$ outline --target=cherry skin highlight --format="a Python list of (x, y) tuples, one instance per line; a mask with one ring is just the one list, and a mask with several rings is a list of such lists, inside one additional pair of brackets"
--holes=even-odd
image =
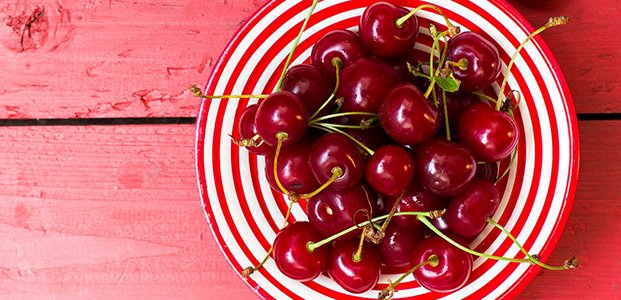
[(308, 242), (316, 242), (320, 240), (321, 236), (311, 224), (307, 222), (296, 222), (285, 227), (278, 233), (274, 242), (272, 256), (279, 270), (285, 275), (290, 278), (301, 281), (309, 281), (319, 276), (327, 264), (328, 255), (328, 251), (327, 247), (320, 247), (311, 252), (307, 248)]
[[(334, 88), (334, 84), (324, 71), (316, 66), (308, 64), (301, 64), (290, 67), (286, 73), (282, 83), (281, 90), (291, 92), (297, 95), (302, 99), (310, 115), (316, 112), (332, 93)], [(319, 115), (324, 115), (334, 110), (336, 106), (334, 102), (322, 110)]]

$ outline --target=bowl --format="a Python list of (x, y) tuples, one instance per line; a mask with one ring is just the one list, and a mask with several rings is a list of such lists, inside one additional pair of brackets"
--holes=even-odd
[[(493, 218), (512, 232), (530, 253), (537, 253), (545, 261), (550, 255), (559, 238), (568, 218), (577, 182), (579, 151), (577, 121), (569, 90), (561, 71), (552, 54), (541, 38), (537, 37), (522, 50), (509, 77), (509, 90), (520, 90), (523, 96), (516, 117), (522, 134), (519, 142), (517, 158), (508, 175), (498, 186), (502, 194), (502, 203)], [(237, 132), (237, 121), (245, 108), (259, 100), (255, 99), (223, 99), (204, 101), (198, 118), (196, 152), (199, 189), (207, 220), (218, 244), (235, 272), (240, 274), (244, 268), (255, 265), (264, 257), (284, 221), (288, 200), (270, 188), (264, 173), (265, 159), (235, 145), (228, 135)], [(273, 1), (268, 1), (241, 26), (225, 48), (212, 71), (205, 88), (205, 93), (216, 95), (239, 94), (267, 94), (274, 90), (289, 52), (310, 7), (311, 1)], [(519, 45), (534, 29), (519, 13), (502, 0), (485, 1), (432, 1), (463, 31), (476, 31), (488, 38), (500, 51), (504, 74), (511, 56)], [(395, 298), (435, 298), (448, 296), (455, 299), (472, 298), (511, 298), (517, 295), (540, 270), (537, 265), (512, 263), (476, 258), (471, 278), (466, 286), (451, 294), (437, 294), (420, 287), (411, 276), (399, 285)], [(271, 259), (262, 268), (243, 281), (262, 298), (352, 299), (375, 299), (390, 279), (394, 281), (401, 274), (383, 274), (376, 288), (362, 294), (350, 294), (324, 275), (310, 282), (302, 283), (288, 278), (279, 272)], [(317, 7), (311, 18), (293, 57), (292, 65), (308, 61), (313, 44), (326, 32), (340, 28), (355, 28), (364, 9), (374, 1), (323, 0)], [(500, 256), (523, 258), (518, 248), (503, 233), (489, 226), (469, 245), (479, 251)], [(436, 12), (424, 10), (418, 13), (422, 42), (416, 46), (421, 53), (430, 52), (427, 24), (442, 23), (442, 19)], [(302, 202), (293, 206), (291, 220), (307, 220)], [(412, 8), (426, 2), (402, 0), (393, 3)], [(499, 91), (500, 78), (492, 87), (495, 92)], [(506, 162), (499, 165), (501, 169), (509, 166)]]

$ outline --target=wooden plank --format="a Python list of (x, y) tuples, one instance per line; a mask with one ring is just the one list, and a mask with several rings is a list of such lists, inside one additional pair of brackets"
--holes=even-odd
[(581, 265), (578, 269), (568, 272), (544, 271), (531, 282), (521, 295), (521, 299), (618, 299), (621, 294), (621, 261), (619, 257), (619, 245), (621, 245), (621, 224), (618, 219), (621, 212), (621, 202), (619, 198), (621, 194), (621, 161), (617, 158), (621, 147), (621, 121), (586, 121), (580, 123), (581, 151), (582, 149), (579, 183), (570, 218), (551, 259), (553, 261), (560, 262), (574, 255), (580, 259)]
[[(5, 0), (0, 6), (0, 61), (4, 72), (0, 72), (0, 118), (78, 118), (101, 117), (187, 117), (196, 115), (198, 103), (186, 90), (190, 84), (205, 82), (213, 64), (226, 43), (240, 23), (265, 1), (169, 0), (124, 1), (114, 0), (99, 1), (83, 0), (41, 0), (35, 1)], [(615, 76), (614, 61), (621, 53), (621, 40), (610, 37), (621, 29), (617, 20), (621, 13), (615, 0), (602, 0), (594, 4), (583, 1), (549, 0), (545, 1), (509, 0), (531, 23), (539, 26), (551, 15), (565, 14), (573, 18), (568, 26), (544, 33), (544, 38), (555, 55), (569, 82), (578, 112), (621, 112), (621, 103), (615, 99), (619, 89), (619, 76)]]
[(80, 118), (103, 117), (189, 117), (197, 115), (198, 101), (187, 91), (190, 84), (203, 84), (225, 44), (239, 25), (260, 5), (262, 1), (178, 0), (159, 0), (137, 1), (111, 0), (100, 1), (84, 0), (39, 0), (35, 1), (5, 0), (0, 5), (0, 65), (4, 71), (0, 73), (0, 118)]
[(151, 126), (72, 127), (36, 127), (0, 128), (0, 211), (0, 299), (210, 299), (216, 295), (231, 300), (253, 297), (251, 292), (229, 266), (211, 235), (199, 200), (195, 176), (193, 150), (195, 129), (193, 125), (161, 125)]
[[(78, 298), (101, 299), (211, 299), (216, 296), (227, 299), (255, 298), (236, 273), (228, 265), (211, 235), (202, 211), (196, 186), (193, 155), (194, 129), (192, 125), (25, 127), (0, 127), (0, 279), (0, 290), (6, 299), (73, 299)], [(555, 263), (574, 254), (581, 259), (582, 267), (570, 272), (544, 272), (530, 284), (522, 295), (524, 299), (561, 298), (613, 298), (619, 295), (618, 279), (621, 275), (621, 264), (618, 258), (621, 226), (617, 220), (621, 207), (618, 197), (621, 192), (621, 161), (615, 159), (621, 146), (621, 121), (590, 121), (580, 123), (582, 143), (581, 171), (578, 190), (569, 224), (551, 258)]]
[(570, 22), (565, 26), (547, 31), (542, 36), (557, 60), (567, 80), (574, 99), (575, 108), (578, 113), (616, 113), (621, 112), (621, 104), (618, 100), (618, 94), (621, 90), (621, 80), (615, 65), (615, 60), (621, 56), (621, 40), (615, 38), (617, 32), (621, 31), (621, 23), (617, 22), (621, 15), (621, 10), (617, 0), (585, 1), (545, 0), (506, 0), (512, 5), (536, 28), (546, 23), (549, 17), (564, 15), (570, 17)]

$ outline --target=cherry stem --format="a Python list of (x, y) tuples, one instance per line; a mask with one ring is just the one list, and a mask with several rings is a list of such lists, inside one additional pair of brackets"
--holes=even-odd
[(550, 18), (548, 22), (543, 26), (538, 29), (529, 35), (519, 46), (514, 53), (508, 66), (497, 98), (496, 106), (495, 110), (500, 110), (502, 103), (502, 98), (504, 95), (504, 91), (506, 87), (511, 68), (512, 68), (519, 53), (529, 41), (539, 34), (548, 29), (556, 26), (563, 25), (567, 24), (568, 18), (564, 16)]
[(332, 168), (331, 171), (332, 175), (330, 179), (316, 190), (311, 193), (306, 194), (302, 195), (302, 198), (308, 199), (316, 195), (325, 189), (337, 179), (342, 176), (344, 172), (343, 172), (342, 168), (341, 168), (337, 166), (337, 167)]
[(260, 138), (261, 137), (257, 134), (251, 138), (249, 139), (235, 139), (232, 135), (228, 134), (234, 144), (238, 146), (246, 148), (247, 147), (256, 147), (260, 146), (263, 142), (261, 139), (261, 142), (257, 144), (257, 142)]
[(406, 272), (399, 277), (396, 281), (392, 282), (391, 283), (389, 279), (389, 286), (380, 292), (378, 296), (378, 300), (387, 300), (392, 298), (395, 292), (397, 292), (396, 287), (402, 281), (418, 269), (426, 265), (431, 265), (429, 266), (436, 267), (439, 263), (439, 257), (435, 254), (431, 254), (426, 261), (422, 262), (415, 266), (411, 268)]
[(335, 128), (333, 124), (321, 123), (312, 123), (308, 126), (315, 128), (323, 130), (329, 132), (336, 132), (344, 135), (354, 142), (355, 143), (365, 151), (371, 155), (373, 155), (375, 152), (369, 148), (357, 139), (346, 132), (336, 127)]
[(440, 59), (438, 63), (438, 68), (434, 69), (435, 54), (436, 50), (440, 48), (439, 42), (440, 38), (444, 38), (446, 44), (446, 34), (449, 32), (447, 31), (435, 34), (435, 26), (432, 24), (430, 24), (430, 30), (434, 39), (430, 53), (429, 74), (431, 81), (429, 86), (427, 90), (424, 95), (427, 100), (432, 91), (435, 85), (436, 81), (435, 79), (439, 74), (441, 70), (441, 66), (443, 65), (446, 58), (448, 47), (444, 47), (440, 56)]
[(263, 266), (270, 256), (273, 250), (273, 246), (272, 245), (264, 257), (257, 266), (245, 268), (242, 272), (242, 277), (246, 278), (247, 277), (254, 273), (254, 272), (258, 270)]
[(265, 98), (269, 96), (269, 95), (262, 94), (256, 95), (205, 95), (199, 87), (195, 85), (194, 85), (190, 87), (190, 91), (192, 92), (195, 97), (197, 97), (205, 99), (221, 99), (236, 98), (240, 99), (245, 98)]
[(335, 76), (336, 76), (335, 87), (332, 93), (329, 97), (316, 111), (310, 118), (311, 122), (314, 121), (314, 118), (333, 100), (336, 95), (338, 89), (340, 85), (340, 67), (341, 69), (343, 63), (339, 57), (334, 57), (331, 62), (334, 67), (335, 67), (336, 71)]
[(507, 229), (490, 218), (487, 218), (487, 222), (491, 224), (502, 231), (505, 235), (509, 237), (518, 248), (520, 248), (520, 251), (526, 255), (530, 261), (546, 269), (556, 271), (570, 269), (575, 268), (578, 264), (576, 259), (573, 257), (566, 261), (563, 266), (551, 266), (547, 264), (541, 262), (541, 261), (530, 254), (528, 252)]
[(396, 212), (399, 205), (405, 193), (405, 191), (398, 196), (389, 213), (388, 217), (384, 223), (383, 223), (381, 228), (380, 229), (381, 232), (385, 232), (386, 229), (391, 220)]
[(450, 61), (446, 61), (445, 64), (447, 67), (452, 66), (458, 67), (460, 69), (465, 71), (467, 68), (469, 64), (469, 63), (468, 59), (464, 58), (461, 58), (458, 62)]
[(311, 16), (313, 12), (319, 1), (320, 0), (313, 0), (313, 2), (297, 36), (287, 58), (284, 66), (279, 80), (275, 91), (280, 91), (286, 72), (290, 64), (293, 55), (299, 43), (308, 23)]
[(324, 126), (327, 125), (335, 128), (352, 129), (367, 129), (371, 127), (373, 127), (376, 125), (347, 125), (339, 124), (321, 123), (313, 123), (320, 126)]
[(450, 130), (447, 104), (446, 99), (446, 91), (444, 90), (442, 90), (442, 95), (444, 115), (445, 123), (446, 137), (448, 141), (451, 141), (451, 135)]
[(361, 234), (357, 251), (353, 254), (352, 260), (357, 263), (361, 261), (362, 259), (362, 250), (364, 243), (365, 238), (367, 229), (367, 227), (364, 227)]
[[(357, 224), (346, 229), (329, 237), (317, 242), (311, 242), (307, 243), (307, 250), (311, 252), (320, 247), (331, 242), (336, 239), (347, 234), (367, 225), (386, 219), (390, 215), (383, 215)], [(398, 212), (393, 215), (396, 216), (419, 216), (432, 218), (432, 219), (440, 217), (444, 212), (444, 210), (433, 210), (435, 211), (421, 212)]]
[(520, 263), (529, 263), (532, 262), (528, 259), (522, 259), (510, 258), (495, 256), (475, 251), (466, 247), (455, 241), (446, 235), (438, 229), (428, 220), (426, 216), (418, 215), (417, 219), (427, 226), (430, 229), (439, 236), (454, 246), (470, 254), (477, 256), (495, 260), (506, 261)]
[(283, 141), (288, 137), (288, 134), (284, 132), (280, 132), (276, 134), (276, 136), (278, 140), (273, 163), (273, 170), (275, 181), (281, 192), (286, 195), (289, 195), (289, 191), (283, 186), (279, 179), (278, 174), (278, 170), (277, 166), (278, 160), (281, 150)]
[(448, 28), (454, 28), (453, 24), (452, 24), (448, 18), (443, 12), (441, 9), (436, 6), (429, 4), (424, 4), (417, 7), (404, 16), (398, 19), (395, 23), (398, 28), (401, 28), (405, 22), (413, 16), (419, 11), (426, 8), (432, 9), (439, 13), (444, 19)]
[(516, 147), (512, 152), (509, 164), (502, 174), (494, 180), (494, 184), (498, 183), (501, 180), (507, 175), (514, 164), (516, 160), (517, 154), (517, 145)]
[(377, 113), (367, 112), (339, 112), (341, 113), (336, 113), (327, 115), (325, 116), (319, 117), (309, 122), (312, 123), (318, 123), (318, 122), (330, 119), (348, 116), (364, 116), (377, 117)]

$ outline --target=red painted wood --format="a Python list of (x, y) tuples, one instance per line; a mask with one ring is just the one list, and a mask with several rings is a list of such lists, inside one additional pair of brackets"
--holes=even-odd
[[(199, 200), (195, 181), (193, 151), (195, 128), (191, 125), (147, 125), (143, 126), (47, 127), (0, 127), (0, 231), (0, 290), (4, 299), (212, 299), (217, 296), (227, 299), (255, 299), (252, 293), (225, 260), (209, 231)], [(615, 298), (620, 294), (621, 262), (618, 258), (621, 226), (617, 219), (621, 211), (621, 204), (618, 200), (621, 189), (621, 161), (613, 159), (621, 148), (621, 121), (580, 122), (582, 145), (581, 171), (577, 194), (568, 226), (550, 259), (557, 263), (574, 254), (581, 259), (582, 267), (570, 272), (543, 272), (523, 292), (521, 299), (558, 299)]]
[(81, 0), (38, 0), (34, 1), (4, 0), (0, 2), (0, 84), (0, 118), (79, 118), (102, 117), (153, 117), (157, 116), (188, 117), (195, 116), (199, 103), (187, 92), (190, 84), (201, 84), (206, 81), (212, 66), (236, 28), (259, 6), (261, 1), (171, 0), (128, 1), (110, 0), (101, 1)]
[[(212, 66), (226, 42), (238, 27), (264, 0), (217, 1), (213, 0), (153, 0), (141, 1), (39, 0), (35, 1), (5, 0), (0, 5), (0, 64), (5, 72), (0, 72), (0, 118), (51, 118), (195, 116), (199, 103), (186, 91), (189, 85), (206, 81)], [(569, 25), (544, 33), (544, 37), (568, 79), (578, 112), (621, 112), (621, 102), (616, 101), (620, 83), (614, 61), (621, 53), (621, 41), (613, 36), (621, 30), (618, 20), (621, 13), (615, 0), (603, 0), (599, 2), (555, 0), (538, 1), (530, 0), (508, 0), (536, 26), (542, 25), (549, 16), (564, 14), (572, 17)], [(29, 38), (26, 24), (31, 24)]]
[(213, 299), (216, 295), (228, 299), (253, 298), (251, 292), (229, 266), (211, 235), (198, 196), (194, 168), (193, 148), (195, 129), (193, 125), (166, 126), (56, 127), (0, 127), (0, 251), (0, 299)]
[(621, 40), (615, 37), (617, 32), (621, 31), (621, 24), (619, 20), (621, 13), (619, 2), (615, 0), (600, 0), (596, 1), (578, 0), (569, 1), (565, 0), (506, 0), (512, 5), (536, 28), (546, 23), (549, 17), (563, 15), (570, 17), (570, 21), (567, 25), (547, 31), (542, 35), (558, 62), (568, 82), (577, 112), (582, 113), (621, 112), (621, 103), (618, 99), (618, 94), (621, 90), (621, 77), (617, 75), (615, 60), (621, 56)]

